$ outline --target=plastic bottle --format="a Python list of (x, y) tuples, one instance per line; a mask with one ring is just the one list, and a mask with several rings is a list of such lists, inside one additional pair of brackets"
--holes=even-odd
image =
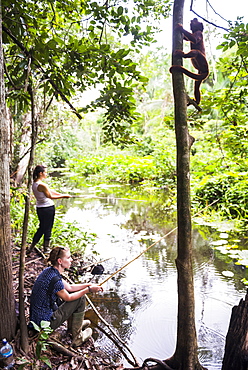
[(6, 339), (3, 339), (2, 342), (2, 346), (0, 349), (0, 359), (2, 362), (5, 370), (6, 369), (12, 369), (14, 365), (13, 349), (11, 345), (8, 343)]

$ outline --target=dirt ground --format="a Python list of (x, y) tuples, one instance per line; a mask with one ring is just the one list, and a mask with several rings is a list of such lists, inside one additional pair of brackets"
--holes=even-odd
[[(50, 335), (49, 340), (54, 344), (48, 345), (46, 349), (42, 351), (43, 360), (37, 358), (36, 353), (39, 340), (37, 334), (29, 333), (29, 351), (25, 355), (20, 348), (20, 330), (17, 330), (16, 339), (12, 342), (15, 353), (15, 369), (19, 369), (22, 362), (26, 362), (24, 369), (43, 369), (64, 370), (71, 369), (114, 370), (118, 370), (123, 369), (122, 364), (116, 364), (111, 362), (107, 355), (96, 347), (92, 338), (80, 347), (75, 350), (70, 347), (71, 341), (71, 336), (67, 332), (66, 323), (56, 330)], [(36, 278), (46, 266), (44, 256), (35, 250), (26, 258), (25, 267), (25, 314), (28, 323), (29, 311), (29, 304), (28, 297), (30, 296), (32, 287)], [(16, 302), (18, 302), (19, 257), (20, 251), (17, 247), (13, 249), (13, 280)], [(81, 265), (83, 270), (87, 263), (80, 261), (80, 256), (73, 256), (78, 270), (78, 266)], [(46, 364), (48, 358), (52, 365)]]

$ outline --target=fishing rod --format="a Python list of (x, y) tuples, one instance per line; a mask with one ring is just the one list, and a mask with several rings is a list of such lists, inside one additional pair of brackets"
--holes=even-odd
[[(178, 229), (178, 226), (177, 226), (159, 239), (144, 250), (138, 255), (116, 271), (107, 278), (102, 282), (99, 284), (100, 286), (107, 282), (110, 279), (115, 275), (126, 267), (141, 256), (143, 254), (166, 237)], [(217, 199), (207, 206), (192, 216), (192, 218), (196, 217), (214, 204), (220, 200), (218, 199)]]
[[(106, 320), (104, 319), (95, 306), (88, 296), (89, 295), (85, 294), (85, 297), (90, 306), (102, 323), (108, 327), (109, 331), (113, 334), (114, 338), (110, 335), (98, 325), (95, 326), (100, 330), (112, 340), (113, 342), (119, 349), (129, 363), (130, 364), (134, 367), (140, 366), (136, 358), (130, 349), (127, 345), (119, 336)], [(74, 284), (73, 280), (67, 275), (69, 274), (63, 274), (62, 276), (66, 279), (67, 279), (70, 284)], [(128, 356), (127, 352), (130, 354), (133, 360), (131, 360)], [(117, 342), (120, 341), (121, 345)], [(124, 348), (121, 347), (122, 344)]]
[[(134, 367), (138, 365), (139, 367), (138, 361), (124, 341), (120, 338), (107, 322), (105, 321), (89, 298), (88, 295), (85, 295), (88, 302), (91, 306), (93, 310), (102, 322), (108, 327), (110, 331), (114, 336), (116, 338), (109, 337), (121, 351), (124, 356), (129, 363)], [(109, 276), (109, 277), (99, 284), (100, 286), (107, 282), (110, 279), (116, 274), (137, 259), (144, 253), (158, 243), (164, 238), (172, 233), (176, 230), (177, 230), (177, 227), (176, 227), (163, 236), (158, 240), (152, 244), (133, 259)], [(218, 201), (220, 200), (218, 199), (213, 202), (191, 217), (195, 217), (211, 206)], [(131, 356), (132, 360), (129, 358), (127, 353), (121, 347), (118, 343), (119, 340), (120, 342), (126, 350)], [(70, 281), (68, 277), (66, 278)]]

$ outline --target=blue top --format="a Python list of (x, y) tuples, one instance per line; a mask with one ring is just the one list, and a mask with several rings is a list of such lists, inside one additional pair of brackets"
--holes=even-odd
[[(58, 270), (53, 267), (48, 267), (43, 270), (36, 280), (33, 287), (30, 299), (30, 321), (34, 321), (38, 326), (42, 320), (46, 321), (50, 321), (53, 311), (51, 307), (51, 298), (54, 302), (57, 297), (56, 293), (64, 289), (64, 285), (62, 281), (62, 278)], [(61, 280), (59, 280), (54, 284), (51, 296), (48, 293), (49, 285), (51, 281), (54, 276), (59, 276)]]

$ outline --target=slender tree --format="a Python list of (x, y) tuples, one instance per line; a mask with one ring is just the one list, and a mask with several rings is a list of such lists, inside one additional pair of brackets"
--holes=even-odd
[[(160, 370), (164, 369), (171, 370), (197, 370), (204, 369), (199, 362), (197, 352), (197, 340), (195, 324), (195, 313), (194, 290), (192, 259), (192, 236), (191, 213), (190, 190), (190, 149), (192, 142), (192, 138), (189, 134), (187, 119), (187, 96), (182, 72), (172, 74), (174, 101), (175, 126), (177, 153), (177, 224), (178, 228), (177, 245), (177, 256), (176, 263), (178, 275), (178, 309), (177, 332), (177, 340), (175, 352), (171, 358), (164, 360), (149, 359), (145, 360), (145, 364), (152, 361), (157, 364), (152, 366), (152, 370)], [(183, 39), (181, 33), (176, 30), (176, 25), (183, 22), (183, 18), (184, 0), (174, 0), (173, 17), (173, 52), (176, 50), (183, 50)], [(172, 65), (179, 65), (183, 64), (181, 58), (175, 57), (172, 53)]]
[[(190, 154), (191, 138), (188, 131), (187, 116), (187, 96), (183, 76), (181, 73), (173, 73), (172, 79), (173, 83), (175, 126), (177, 153), (177, 216), (178, 234), (177, 243), (178, 253), (176, 263), (178, 274), (178, 315), (177, 338), (176, 350), (172, 358), (166, 361), (172, 369), (203, 369), (199, 363), (197, 353), (197, 340), (195, 324), (195, 311), (193, 274), (192, 263), (192, 237), (190, 191)], [(173, 12), (173, 52), (178, 49), (183, 51), (183, 39), (181, 34), (176, 29), (176, 25), (183, 22), (183, 18), (184, 0), (175, 0)], [(172, 65), (181, 64), (181, 59), (173, 55), (172, 60)]]
[(25, 316), (24, 295), (24, 275), (25, 265), (26, 245), (28, 226), (29, 215), (30, 205), (30, 201), (32, 182), (32, 170), (34, 159), (35, 149), (35, 145), (37, 140), (38, 124), (38, 118), (35, 111), (34, 93), (30, 82), (28, 87), (28, 91), (30, 95), (31, 107), (31, 145), (28, 166), (28, 174), (27, 193), (25, 199), (25, 207), (23, 224), (21, 248), (20, 257), (19, 282), (19, 298), (20, 318), (20, 322), (21, 346), (24, 352), (28, 352), (28, 336), (26, 320)]
[(15, 304), (14, 299), (12, 273), (12, 256), (11, 247), (10, 224), (10, 199), (9, 184), (10, 180), (9, 171), (10, 149), (9, 140), (9, 128), (6, 115), (5, 94), (3, 67), (2, 29), (1, 14), (1, 0), (0, 2), (0, 174), (1, 172), (0, 181), (0, 256), (0, 285), (5, 288), (0, 290), (0, 310), (1, 314), (0, 327), (0, 338), (12, 339), (15, 333), (16, 323)]

